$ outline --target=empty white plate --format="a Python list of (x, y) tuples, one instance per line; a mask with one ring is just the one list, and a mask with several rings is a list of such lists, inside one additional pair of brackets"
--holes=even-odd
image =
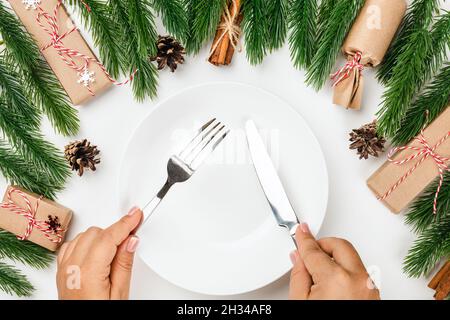
[(122, 164), (118, 187), (118, 195), (121, 211), (125, 212), (132, 205), (143, 205), (155, 195), (165, 182), (167, 161), (172, 154), (178, 153), (193, 136), (196, 129), (212, 118), (217, 118), (231, 129), (230, 133), (189, 181), (174, 186), (149, 220), (138, 232), (141, 239), (139, 253), (144, 262), (162, 277), (183, 288), (204, 294), (219, 295), (237, 294), (257, 289), (274, 281), (290, 270), (289, 252), (295, 248), (287, 231), (277, 225), (259, 184), (248, 152), (244, 129), (245, 121), (250, 118), (254, 120), (262, 135), (266, 137), (266, 144), (291, 202), (300, 220), (308, 222), (313, 233), (317, 233), (324, 219), (328, 195), (328, 180), (326, 166), (319, 144), (306, 123), (290, 106), (272, 94), (251, 86), (234, 83), (213, 83), (187, 89), (161, 103), (142, 121), (130, 140)]

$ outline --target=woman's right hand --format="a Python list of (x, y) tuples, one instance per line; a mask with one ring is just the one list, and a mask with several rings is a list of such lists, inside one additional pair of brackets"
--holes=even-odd
[(335, 238), (325, 238), (316, 241), (311, 233), (307, 224), (303, 223), (297, 228), (296, 237), (298, 248), (299, 249), (291, 253), (291, 259), (294, 265), (291, 275), (289, 299), (297, 299), (304, 300), (308, 299), (317, 300), (325, 299), (338, 300), (348, 299), (361, 300), (380, 300), (379, 291), (372, 282), (357, 252), (351, 244), (346, 240)]

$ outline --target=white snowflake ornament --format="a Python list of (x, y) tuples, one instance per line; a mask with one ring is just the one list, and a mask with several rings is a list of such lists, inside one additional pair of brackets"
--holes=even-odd
[(30, 9), (36, 10), (40, 4), (41, 2), (41, 0), (22, 0), (22, 2), (27, 10)]
[(85, 87), (89, 87), (89, 85), (95, 81), (95, 72), (90, 72), (89, 69), (85, 68), (83, 71), (78, 73), (79, 79), (77, 82), (80, 84), (84, 85)]

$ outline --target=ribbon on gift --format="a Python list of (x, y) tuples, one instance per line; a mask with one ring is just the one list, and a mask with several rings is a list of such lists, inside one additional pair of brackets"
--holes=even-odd
[[(58, 12), (62, 5), (62, 0), (58, 0), (51, 14), (45, 11), (38, 2), (36, 8), (38, 12), (36, 19), (37, 24), (50, 36), (50, 42), (39, 50), (46, 51), (50, 47), (54, 48), (62, 60), (71, 68), (78, 72), (80, 78), (78, 82), (84, 86), (93, 97), (95, 95), (89, 85), (95, 80), (93, 78), (94, 74), (88, 68), (90, 63), (94, 63), (98, 65), (113, 84), (120, 86), (124, 85), (133, 80), (137, 70), (132, 73), (129, 78), (122, 82), (119, 82), (112, 78), (102, 63), (101, 63), (96, 59), (79, 52), (78, 50), (65, 47), (62, 40), (70, 34), (78, 29), (74, 25), (70, 30), (60, 35), (58, 16)], [(80, 0), (89, 12), (91, 9), (84, 1)], [(82, 63), (77, 65), (76, 60), (81, 60)], [(43, 25), (45, 21), (47, 26)]]
[[(16, 188), (10, 188), (7, 194), (7, 201), (0, 203), (0, 207), (8, 210), (13, 213), (17, 214), (26, 218), (28, 222), (26, 230), (23, 236), (16, 236), (20, 240), (27, 240), (35, 228), (44, 234), (45, 237), (50, 241), (56, 243), (60, 243), (63, 237), (62, 235), (65, 231), (65, 229), (58, 227), (54, 227), (52, 228), (48, 222), (36, 219), (35, 216), (37, 211), (39, 207), (40, 200), (44, 197), (40, 196), (33, 207), (30, 200), (28, 198), (27, 194)], [(26, 208), (23, 208), (14, 203), (12, 199), (12, 193), (17, 193), (24, 201), (26, 204)]]
[[(424, 129), (422, 129), (419, 135), (413, 139), (419, 142), (421, 146), (405, 146), (393, 148), (388, 155), (388, 161), (400, 166), (415, 160), (419, 159), (415, 164), (415, 165), (408, 170), (387, 192), (378, 198), (378, 200), (384, 200), (395, 190), (426, 160), (431, 157), (438, 167), (440, 177), (433, 203), (433, 214), (436, 215), (437, 209), (438, 197), (443, 184), (445, 171), (450, 171), (450, 167), (448, 163), (450, 161), (450, 157), (445, 157), (436, 153), (437, 148), (445, 142), (450, 136), (450, 131), (439, 140), (434, 146), (430, 146), (424, 135)], [(396, 153), (403, 150), (412, 150), (416, 152), (406, 158), (398, 160), (394, 160), (393, 157)]]
[(358, 51), (354, 55), (352, 60), (347, 61), (347, 63), (339, 70), (335, 73), (331, 75), (331, 78), (334, 82), (333, 87), (338, 85), (341, 82), (349, 77), (351, 73), (352, 72), (356, 69), (358, 69), (361, 73), (364, 69), (364, 65), (360, 63), (362, 58), (362, 53)]

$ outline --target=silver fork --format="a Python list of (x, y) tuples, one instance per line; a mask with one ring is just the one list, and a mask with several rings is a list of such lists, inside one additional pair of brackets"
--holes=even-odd
[(165, 183), (156, 196), (143, 207), (144, 216), (141, 226), (147, 221), (162, 200), (173, 185), (177, 183), (181, 183), (187, 181), (195, 172), (204, 161), (224, 139), (229, 132), (225, 127), (226, 126), (214, 118), (203, 125), (198, 131), (196, 135), (178, 155), (171, 156), (167, 164), (167, 169), (168, 177)]

